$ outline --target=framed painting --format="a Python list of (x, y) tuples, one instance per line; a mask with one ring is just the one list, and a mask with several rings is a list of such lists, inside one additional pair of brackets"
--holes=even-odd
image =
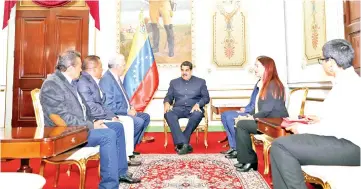
[(227, 67), (231, 66), (242, 67), (246, 63), (247, 57), (247, 45), (245, 31), (246, 33), (245, 21), (245, 17), (240, 8), (240, 0), (236, 1), (232, 1), (216, 0), (216, 10), (213, 16), (213, 61), (217, 66), (222, 67)]
[(322, 57), (322, 47), (326, 42), (326, 28), (325, 5), (325, 0), (304, 0), (304, 36), (305, 40), (304, 48), (307, 65), (317, 63), (318, 58)]
[(132, 44), (132, 40), (137, 26), (139, 23), (139, 12), (143, 10), (144, 18), (155, 59), (158, 65), (177, 65), (185, 60), (192, 61), (192, 0), (141, 0), (117, 0), (117, 52), (124, 54), (127, 58)]

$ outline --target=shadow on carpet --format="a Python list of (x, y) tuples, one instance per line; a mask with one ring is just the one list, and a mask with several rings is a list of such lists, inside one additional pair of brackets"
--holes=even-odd
[(209, 188), (213, 189), (224, 188), (261, 189), (271, 189), (261, 175), (256, 171), (252, 171), (245, 173), (238, 173), (234, 167), (235, 159), (231, 160), (226, 158), (221, 154), (190, 154), (181, 156), (174, 154), (144, 154), (136, 158), (142, 161), (142, 165), (137, 167), (129, 167), (129, 171), (133, 173), (135, 177), (139, 177), (142, 179), (142, 183), (132, 185), (121, 183), (119, 188), (123, 189), (136, 188), (152, 188), (156, 189), (160, 188), (171, 189), (177, 189), (184, 188), (191, 189), (195, 188), (204, 189)]

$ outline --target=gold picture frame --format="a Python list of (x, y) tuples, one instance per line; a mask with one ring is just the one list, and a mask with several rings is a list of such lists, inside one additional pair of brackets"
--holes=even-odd
[[(153, 50), (158, 48), (154, 48), (154, 39), (153, 30), (156, 31), (154, 27), (154, 11), (155, 9), (159, 10), (158, 26), (159, 32), (157, 32), (159, 40), (157, 45), (159, 50), (158, 52), (153, 51), (154, 53), (154, 57), (158, 67), (178, 67), (184, 60), (191, 61), (194, 65), (194, 24), (194, 0), (176, 0), (178, 1), (170, 0), (161, 1), (153, 0), (146, 1), (138, 0), (117, 0), (116, 11), (117, 15), (116, 24), (117, 29), (116, 38), (116, 52), (123, 54), (127, 59), (131, 46), (131, 44), (138, 21), (138, 14), (142, 9), (144, 13), (144, 20), (146, 24), (150, 40)], [(171, 56), (169, 52), (171, 49), (169, 44), (168, 37), (172, 38), (173, 35), (174, 56)], [(170, 34), (168, 27), (172, 25), (171, 29), (174, 34)], [(168, 22), (171, 24), (164, 24)]]

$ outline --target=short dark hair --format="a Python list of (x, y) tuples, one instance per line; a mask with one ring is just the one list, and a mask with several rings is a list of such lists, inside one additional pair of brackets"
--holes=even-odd
[(64, 72), (66, 71), (68, 67), (73, 66), (75, 66), (77, 57), (78, 58), (81, 58), (81, 54), (78, 52), (74, 50), (66, 50), (65, 52), (61, 53), (58, 57), (56, 68), (56, 69), (61, 71)]
[(343, 39), (335, 39), (325, 43), (322, 49), (324, 58), (326, 59), (330, 59), (330, 58), (334, 59), (338, 67), (340, 67), (344, 69), (346, 69), (352, 66), (352, 62), (354, 58), (354, 50), (349, 42)]
[(193, 64), (192, 63), (188, 61), (184, 61), (184, 63), (183, 61), (180, 67), (181, 68), (184, 66), (188, 66), (191, 71), (193, 68)]
[(86, 57), (83, 61), (82, 66), (82, 70), (86, 70), (94, 67), (98, 65), (100, 60), (100, 57), (95, 55), (90, 55)]

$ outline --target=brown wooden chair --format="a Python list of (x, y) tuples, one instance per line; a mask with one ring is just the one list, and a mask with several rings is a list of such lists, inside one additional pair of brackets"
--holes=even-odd
[[(54, 183), (54, 187), (57, 187), (58, 179), (59, 181), (59, 176), (60, 164), (75, 164), (78, 166), (80, 173), (80, 183), (79, 188), (84, 189), (85, 187), (86, 169), (86, 165), (89, 160), (100, 160), (99, 151), (99, 146), (95, 147), (79, 147), (58, 155), (53, 157), (42, 159), (41, 162), (40, 170), (39, 174), (43, 176), (44, 172), (45, 163), (56, 164), (56, 171)], [(41, 131), (44, 127), (44, 117), (42, 107), (40, 103), (39, 92), (40, 94), (40, 89), (35, 89), (31, 91), (31, 95), (33, 103), (36, 120), (38, 129), (37, 130), (41, 136)], [(68, 126), (65, 122), (58, 114), (52, 114), (49, 116), (56, 126)], [(100, 178), (100, 164), (98, 168), (99, 174)], [(68, 176), (70, 176), (70, 172), (68, 172)]]
[[(199, 137), (199, 131), (204, 131), (204, 142), (205, 148), (208, 148), (208, 142), (207, 138), (208, 134), (208, 120), (207, 105), (205, 105), (204, 108), (204, 116), (199, 124), (195, 130), (196, 134), (196, 141), (198, 145)], [(164, 118), (164, 130), (165, 140), (164, 147), (166, 148), (168, 144), (168, 134), (167, 136), (168, 131), (168, 127), (169, 127), (166, 120)], [(184, 130), (185, 129), (189, 119), (187, 118), (182, 118), (178, 120), (182, 130)]]
[[(298, 117), (299, 115), (303, 116), (304, 114), (304, 109), (308, 92), (308, 88), (296, 88), (291, 91), (289, 97), (287, 107), (290, 117)], [(263, 143), (263, 147), (264, 167), (264, 173), (265, 175), (269, 173), (269, 152), (271, 145), (271, 144), (274, 139), (264, 134), (260, 134), (256, 135), (251, 135), (252, 145), (253, 143), (253, 147), (255, 150), (254, 143), (256, 140), (264, 142)]]

